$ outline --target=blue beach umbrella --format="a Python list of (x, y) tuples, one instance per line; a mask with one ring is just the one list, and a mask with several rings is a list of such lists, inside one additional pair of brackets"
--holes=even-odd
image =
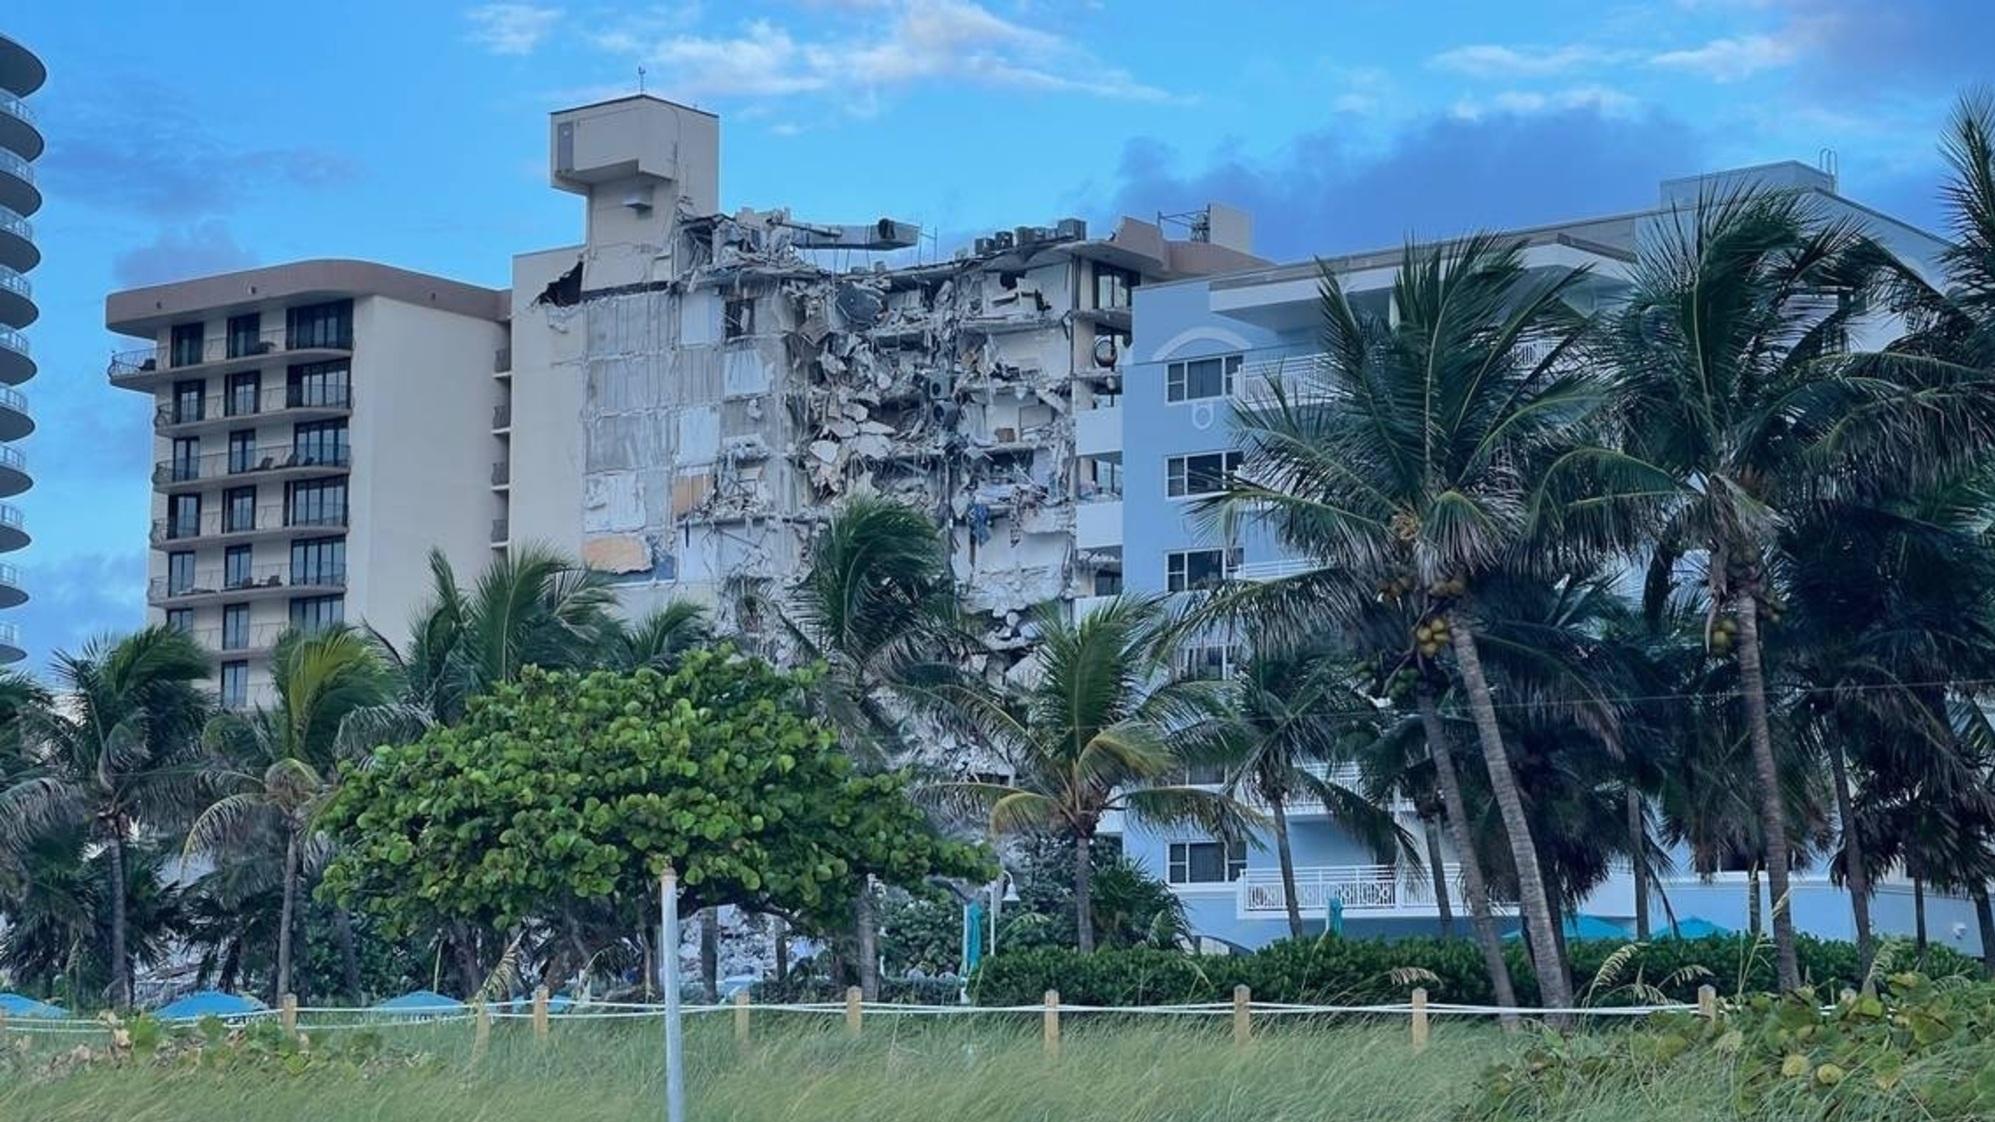
[(69, 1012), (61, 1007), (11, 992), (0, 992), (0, 1012), (11, 1018), (66, 1019), (70, 1016)]
[(266, 1010), (267, 1006), (254, 998), (206, 989), (185, 995), (154, 1011), (160, 1020), (194, 1020), (208, 1015), (224, 1019), (244, 1016)]

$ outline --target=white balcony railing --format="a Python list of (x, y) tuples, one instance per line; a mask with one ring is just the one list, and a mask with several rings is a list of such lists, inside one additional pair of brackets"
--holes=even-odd
[(1231, 573), (1232, 579), (1250, 582), (1270, 581), (1299, 575), (1320, 567), (1316, 562), (1301, 558), (1292, 558), (1240, 564), (1234, 567)]
[[(1436, 909), (1431, 870), (1389, 865), (1345, 865), (1341, 866), (1302, 866), (1295, 869), (1298, 906), (1305, 916), (1321, 916), (1332, 900), (1339, 901), (1344, 914), (1363, 913), (1427, 912)], [(1286, 913), (1286, 895), (1279, 868), (1247, 869), (1236, 882), (1239, 914), (1246, 917), (1279, 915)], [(1459, 865), (1447, 864), (1442, 867), (1451, 905), (1457, 910), (1466, 910), (1461, 892)]]

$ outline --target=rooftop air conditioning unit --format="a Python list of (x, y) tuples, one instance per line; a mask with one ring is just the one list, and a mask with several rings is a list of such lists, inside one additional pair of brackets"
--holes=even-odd
[(1062, 240), (1080, 240), (1087, 238), (1087, 228), (1086, 223), (1083, 219), (1075, 218), (1065, 218), (1058, 222), (1056, 228), (1056, 236)]
[(978, 255), (986, 255), (996, 252), (997, 244), (995, 238), (987, 236), (974, 239), (974, 252)]
[(994, 232), (991, 239), (996, 250), (1004, 250), (1014, 248), (1014, 234), (1010, 231), (1001, 230)]
[(1014, 229), (1015, 242), (1020, 246), (1031, 245), (1039, 240), (1038, 233), (1038, 228), (1030, 226), (1019, 226)]

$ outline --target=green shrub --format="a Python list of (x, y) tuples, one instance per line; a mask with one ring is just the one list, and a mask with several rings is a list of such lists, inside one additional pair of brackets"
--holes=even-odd
[[(1470, 940), (1430, 938), (1387, 940), (1330, 937), (1280, 941), (1250, 955), (1198, 956), (1158, 949), (1103, 949), (1089, 956), (1063, 947), (1005, 951), (983, 962), (968, 989), (977, 1004), (1010, 1005), (1037, 1002), (1049, 988), (1074, 1004), (1123, 1005), (1227, 1000), (1235, 984), (1248, 984), (1256, 1000), (1303, 1004), (1376, 1004), (1404, 1000), (1413, 988), (1425, 988), (1436, 1003), (1489, 1004), (1495, 1001), (1479, 949)], [(1567, 946), (1580, 993), (1592, 1005), (1622, 1005), (1694, 1001), (1698, 987), (1710, 983), (1722, 996), (1772, 991), (1776, 984), (1771, 945), (1741, 935), (1635, 944), (1626, 940), (1574, 940)], [(1804, 977), (1822, 993), (1861, 986), (1854, 945), (1803, 936), (1798, 947)], [(1505, 943), (1505, 954), (1520, 1003), (1537, 1004), (1537, 985), (1520, 940)], [(1924, 961), (1925, 972), (1940, 977), (1973, 975), (1976, 963), (1946, 948), (1931, 948)], [(1882, 954), (1887, 967), (1912, 964), (1909, 949), (1888, 943)]]

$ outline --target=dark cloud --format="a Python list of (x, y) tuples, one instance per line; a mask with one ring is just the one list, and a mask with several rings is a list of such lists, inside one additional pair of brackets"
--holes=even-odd
[(1393, 245), (1412, 233), (1434, 238), (1480, 227), (1517, 227), (1654, 206), (1659, 180), (1699, 170), (1698, 148), (1689, 129), (1665, 116), (1620, 117), (1584, 109), (1553, 113), (1429, 119), (1398, 135), (1383, 152), (1357, 152), (1335, 128), (1300, 134), (1274, 159), (1258, 160), (1222, 151), (1203, 170), (1180, 171), (1175, 151), (1159, 140), (1138, 137), (1124, 145), (1115, 213), (1141, 215), (1187, 209), (1213, 200), (1245, 208), (1255, 215), (1257, 253), (1282, 260)]
[(171, 221), (186, 221), (225, 211), (239, 201), (278, 187), (323, 187), (349, 181), (358, 173), (350, 159), (331, 151), (307, 147), (270, 147), (242, 144), (241, 139), (220, 134), (173, 91), (147, 79), (126, 75), (98, 84), (95, 93), (49, 108), (49, 149), (37, 167), (53, 194), (78, 203)]
[(29, 657), (21, 667), (35, 673), (45, 673), (50, 655), (57, 650), (79, 652), (90, 640), (104, 634), (128, 632), (144, 624), (147, 560), (144, 551), (116, 554), (77, 554), (46, 562), (35, 561), (32, 547), (26, 560), (19, 561), (30, 597), (27, 603), (0, 616), (19, 625)]
[(1985, 0), (1903, 0), (1895, 4), (1872, 0), (1787, 0), (1790, 22), (1783, 33), (1803, 42), (1803, 79), (1811, 90), (1840, 102), (1865, 102), (1888, 90), (1945, 94), (1966, 84), (1991, 80), (1989, 61), (1995, 45), (1995, 4)]
[(118, 254), (113, 261), (113, 274), (120, 287), (137, 287), (246, 268), (256, 264), (258, 256), (236, 242), (227, 224), (219, 219), (208, 219), (189, 226), (161, 230), (150, 243)]

